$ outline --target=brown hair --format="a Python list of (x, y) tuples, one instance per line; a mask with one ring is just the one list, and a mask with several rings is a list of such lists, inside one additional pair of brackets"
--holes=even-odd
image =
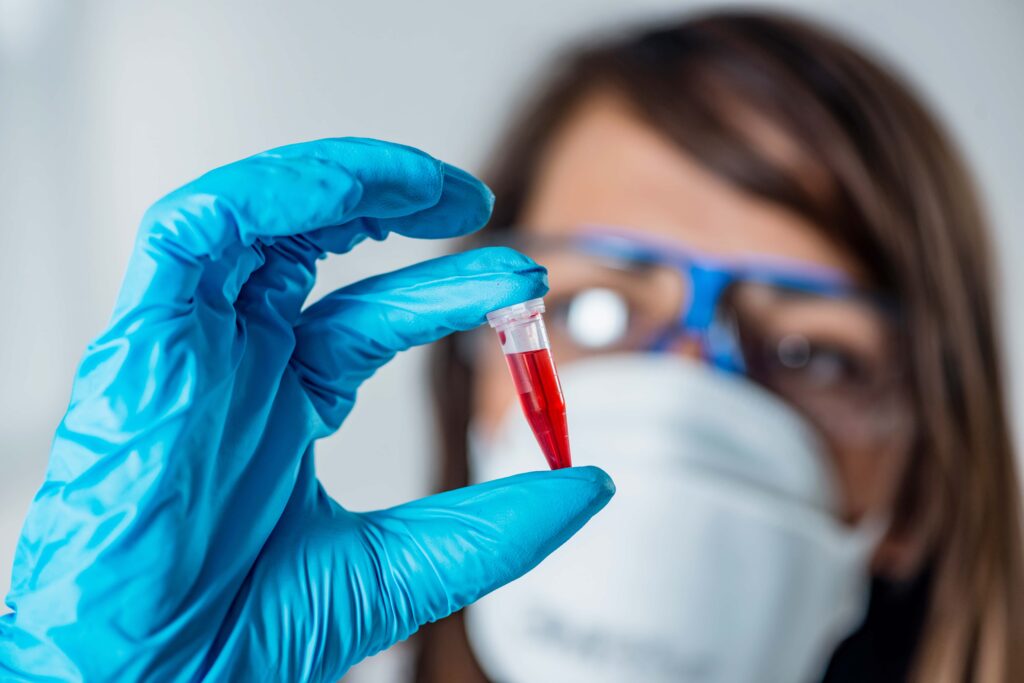
[[(907, 86), (839, 38), (801, 21), (762, 13), (720, 12), (657, 28), (574, 53), (526, 111), (503, 144), (487, 177), (497, 197), (493, 226), (515, 225), (545, 150), (578, 103), (596, 90), (609, 89), (623, 97), (643, 120), (713, 172), (746, 191), (779, 204), (808, 219), (851, 252), (898, 301), (906, 329), (909, 387), (919, 431), (895, 510), (894, 533), (920, 541), (914, 573), (928, 577), (923, 622), (908, 648), (913, 680), (931, 683), (1024, 680), (1024, 625), (1021, 540), (1016, 469), (1007, 422), (987, 228), (967, 172), (944, 133)], [(451, 339), (437, 347), (434, 383), (439, 405), (444, 489), (467, 484), (466, 433), (471, 409), (472, 368)], [(470, 656), (459, 615), (424, 630), (418, 680), (485, 680)], [(769, 125), (797, 148), (785, 161), (760, 147), (749, 131), (751, 122)]]

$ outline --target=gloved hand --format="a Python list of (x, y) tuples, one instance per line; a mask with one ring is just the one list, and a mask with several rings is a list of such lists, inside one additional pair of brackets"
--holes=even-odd
[(353, 404), (358, 386), (398, 351), (482, 323), (485, 312), (545, 293), (545, 270), (513, 250), (486, 249), (440, 258), (344, 287), (302, 311), (319, 256), (347, 251), (367, 236), (381, 240), (390, 232), (426, 238), (457, 236), (481, 226), (490, 214), (491, 194), (471, 176), (411, 148), (369, 140), (332, 139), (278, 148), (211, 172), (160, 200), (144, 218), (110, 327), (88, 348), (74, 384), (70, 406), (56, 434), (46, 479), (31, 506), (18, 547), (8, 605), (15, 611), (0, 618), (0, 679), (119, 681), (334, 681), (354, 664), (526, 572), (567, 539), (607, 502), (614, 489), (606, 475), (593, 467), (525, 474), (366, 514), (350, 513), (327, 496), (315, 477), (312, 442), (337, 430)]

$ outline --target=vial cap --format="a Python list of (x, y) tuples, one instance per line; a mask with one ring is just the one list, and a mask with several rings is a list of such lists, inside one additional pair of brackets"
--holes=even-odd
[(516, 304), (498, 309), (486, 314), (486, 319), (492, 328), (500, 328), (516, 322), (527, 320), (545, 311), (544, 302), (542, 298), (536, 298)]

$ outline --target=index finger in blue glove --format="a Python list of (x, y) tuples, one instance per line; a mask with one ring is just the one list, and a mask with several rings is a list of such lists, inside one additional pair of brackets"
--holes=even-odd
[(431, 342), (455, 331), (468, 329), (483, 324), (486, 312), (543, 295), (547, 290), (546, 270), (521, 253), (505, 247), (489, 247), (437, 258), (349, 285), (330, 294), (303, 311), (295, 328), (295, 348), (291, 363), (324, 424), (326, 434), (335, 431), (351, 408), (358, 386), (399, 351)]
[(443, 164), (443, 187), (440, 199), (435, 205), (408, 215), (389, 218), (362, 217), (354, 219), (342, 225), (319, 229), (312, 232), (278, 239), (262, 247), (262, 264), (242, 286), (242, 278), (236, 274), (234, 280), (236, 289), (228, 290), (225, 297), (233, 298), (229, 292), (237, 292), (237, 298), (264, 308), (268, 306), (279, 314), (289, 326), (293, 324), (314, 283), (317, 259), (328, 253), (344, 253), (366, 237), (381, 241), (391, 232), (413, 237), (432, 239), (471, 231), (486, 222), (490, 209), (490, 191), (469, 173), (448, 164)]
[(116, 310), (120, 312), (143, 302), (189, 303), (206, 264), (227, 258), (246, 272), (237, 275), (238, 288), (263, 261), (250, 249), (254, 244), (306, 233), (324, 251), (344, 252), (367, 236), (380, 239), (393, 230), (414, 237), (450, 237), (464, 234), (482, 226), (489, 216), (493, 198), (489, 190), (472, 176), (411, 147), (369, 139), (341, 138), (302, 143), (272, 150), (211, 171), (160, 200), (145, 214)]

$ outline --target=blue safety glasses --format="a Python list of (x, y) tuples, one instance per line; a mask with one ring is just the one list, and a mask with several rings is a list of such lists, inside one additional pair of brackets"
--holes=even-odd
[(735, 316), (724, 314), (735, 300), (744, 298), (737, 290), (765, 298), (770, 291), (779, 299), (823, 302), (833, 307), (852, 304), (858, 308), (866, 304), (889, 316), (893, 308), (881, 296), (854, 285), (846, 274), (837, 270), (776, 257), (755, 256), (725, 259), (690, 249), (681, 244), (622, 229), (603, 227), (582, 227), (566, 244), (610, 267), (626, 267), (633, 270), (675, 269), (682, 280), (677, 290), (678, 302), (673, 321), (666, 320), (644, 336), (645, 351), (666, 351), (679, 341), (691, 340), (697, 344), (706, 360), (720, 369), (743, 373), (748, 366), (738, 337)]

